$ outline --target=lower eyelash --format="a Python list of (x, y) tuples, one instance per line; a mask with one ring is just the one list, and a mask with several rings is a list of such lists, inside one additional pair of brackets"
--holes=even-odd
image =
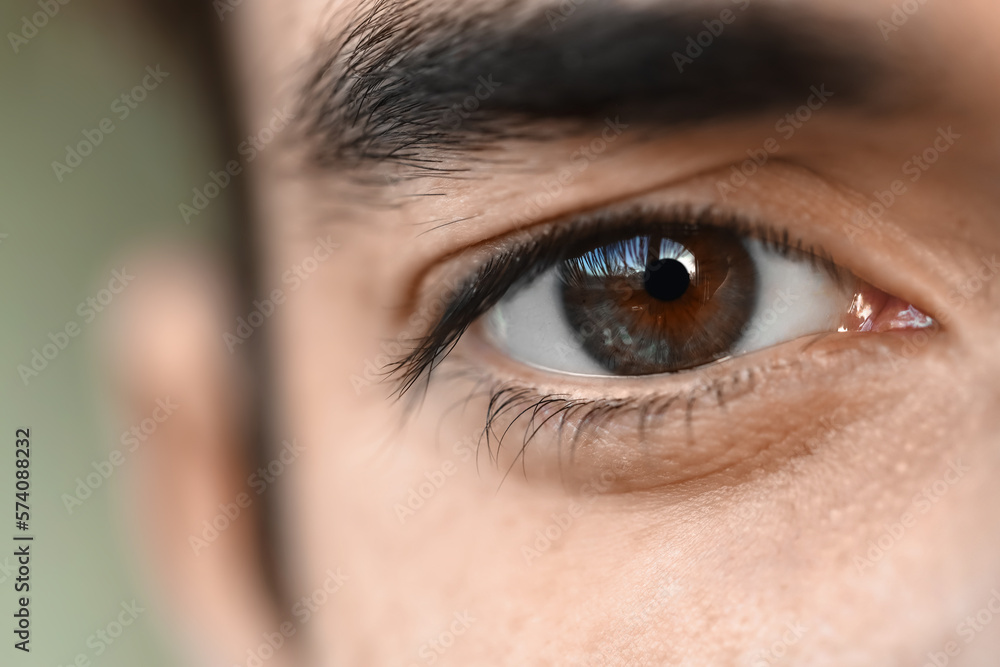
[(531, 442), (548, 423), (553, 422), (556, 435), (555, 446), (561, 450), (568, 445), (568, 458), (571, 466), (574, 454), (581, 440), (592, 442), (606, 436), (608, 424), (632, 413), (638, 419), (639, 444), (643, 446), (650, 423), (678, 410), (684, 410), (685, 434), (688, 446), (693, 443), (692, 414), (697, 402), (712, 399), (706, 406), (725, 410), (726, 401), (753, 392), (759, 371), (747, 367), (731, 374), (712, 377), (695, 387), (676, 392), (642, 397), (574, 399), (562, 394), (540, 393), (537, 389), (497, 379), (470, 363), (457, 358), (453, 361), (460, 365), (445, 372), (443, 379), (471, 379), (475, 384), (472, 393), (454, 406), (467, 404), (473, 396), (488, 396), (485, 422), (477, 443), (477, 464), (480, 450), (485, 443), (490, 463), (499, 465), (501, 449), (516, 424), (522, 421), (523, 433), (517, 454), (504, 474), (504, 480), (520, 460), (524, 472), (525, 452)]

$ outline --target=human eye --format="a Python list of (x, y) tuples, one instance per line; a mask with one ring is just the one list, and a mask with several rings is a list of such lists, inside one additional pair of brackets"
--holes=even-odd
[(647, 208), (610, 212), (577, 224), (576, 238), (569, 244), (550, 235), (535, 243), (564, 245), (563, 256), (545, 251), (553, 266), (530, 268), (537, 276), (513, 286), (484, 317), (484, 335), (513, 360), (554, 372), (596, 375), (631, 376), (681, 372), (813, 334), (884, 331), (932, 326), (933, 320), (909, 304), (888, 295), (833, 263), (817, 249), (804, 249), (781, 230), (710, 210), (660, 210)]
[(827, 333), (875, 333), (937, 326), (934, 320), (914, 306), (867, 283), (833, 261), (823, 249), (793, 238), (787, 230), (730, 211), (680, 206), (659, 207), (646, 205), (601, 211), (542, 226), (485, 248), (477, 267), (452, 293), (439, 320), (409, 353), (391, 366), (403, 393), (437, 366), (469, 329), (514, 361), (551, 373), (609, 376), (640, 376), (688, 372), (806, 336)]
[(703, 196), (701, 182), (533, 224), (452, 253), (429, 283), (450, 285), (437, 298), (425, 333), (390, 367), (398, 392), (438, 390), (464, 407), (484, 397), (484, 415), (463, 422), (482, 429), (482, 441), (493, 460), (513, 465), (530, 451), (539, 466), (565, 480), (564, 453), (568, 451), (578, 478), (602, 474), (613, 465), (624, 488), (645, 488), (682, 481), (744, 464), (807, 446), (816, 418), (839, 410), (866, 415), (872, 404), (856, 406), (866, 382), (900, 382), (917, 369), (899, 374), (892, 366), (910, 337), (937, 335), (941, 324), (912, 300), (923, 292), (907, 280), (906, 248), (863, 248), (839, 238), (833, 194), (817, 184), (802, 182), (816, 198), (812, 215), (806, 197), (787, 195), (762, 208), (749, 198), (728, 204)]

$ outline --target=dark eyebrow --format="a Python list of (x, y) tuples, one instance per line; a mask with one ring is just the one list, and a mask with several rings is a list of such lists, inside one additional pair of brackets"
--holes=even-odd
[(613, 116), (654, 130), (781, 109), (790, 111), (807, 100), (813, 87), (825, 86), (842, 103), (884, 107), (890, 82), (889, 52), (872, 26), (817, 16), (806, 9), (776, 8), (759, 1), (735, 0), (675, 8), (634, 8), (615, 3), (581, 2), (530, 9), (510, 0), (489, 8), (447, 13), (419, 0), (378, 0), (366, 4), (347, 28), (312, 58), (300, 112), (311, 154), (320, 166), (351, 169), (389, 161), (423, 172), (445, 171), (444, 159), (471, 155), (510, 137), (551, 136), (553, 120), (565, 128)]

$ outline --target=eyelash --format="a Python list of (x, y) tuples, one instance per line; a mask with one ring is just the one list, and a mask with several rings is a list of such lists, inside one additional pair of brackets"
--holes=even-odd
[[(473, 379), (477, 382), (469, 397), (481, 394), (489, 396), (484, 426), (478, 440), (479, 448), (485, 443), (491, 463), (498, 463), (500, 449), (515, 422), (529, 414), (519, 450), (506, 474), (512, 470), (519, 458), (524, 466), (523, 455), (534, 436), (549, 422), (554, 420), (557, 435), (556, 444), (561, 447), (568, 425), (571, 429), (569, 447), (570, 464), (579, 441), (585, 434), (592, 441), (593, 434), (601, 431), (604, 424), (631, 412), (637, 415), (640, 440), (652, 421), (664, 418), (671, 408), (684, 406), (687, 443), (693, 443), (692, 414), (696, 402), (707, 397), (714, 397), (716, 407), (724, 407), (725, 389), (752, 392), (756, 376), (762, 369), (745, 369), (727, 376), (711, 378), (708, 382), (692, 389), (648, 397), (616, 399), (573, 399), (557, 394), (541, 394), (532, 388), (499, 381), (471, 367), (464, 369), (456, 369), (451, 377)], [(506, 415), (515, 415), (499, 435), (493, 425), (503, 422)], [(476, 392), (483, 383), (487, 386), (485, 392)], [(467, 397), (454, 407), (468, 402)]]
[[(602, 243), (661, 229), (723, 227), (743, 237), (754, 237), (772, 251), (806, 261), (825, 270), (840, 285), (849, 273), (837, 265), (823, 248), (792, 237), (788, 230), (714, 207), (633, 205), (574, 217), (546, 224), (541, 232), (528, 231), (528, 239), (513, 241), (493, 253), (459, 285), (443, 312), (426, 334), (416, 340), (412, 349), (386, 366), (387, 378), (395, 382), (395, 397), (407, 395), (420, 381), (425, 391), (436, 368), (451, 353), (467, 329), (511, 291), (527, 284), (559, 262)], [(569, 419), (576, 421), (570, 452), (574, 450), (583, 429), (599, 424), (625, 411), (635, 411), (640, 420), (640, 432), (648, 420), (661, 417), (673, 407), (684, 404), (688, 426), (695, 401), (713, 395), (717, 406), (724, 406), (723, 395), (740, 386), (745, 392), (753, 389), (754, 376), (762, 369), (742, 369), (731, 376), (713, 377), (703, 385), (675, 393), (641, 398), (613, 399), (572, 399), (556, 394), (541, 394), (532, 388), (499, 381), (471, 366), (455, 370), (456, 375), (474, 378), (477, 389), (486, 383), (489, 399), (485, 424), (479, 443), (485, 441), (492, 460), (507, 431), (498, 438), (493, 428), (505, 415), (517, 413), (514, 421), (529, 413), (521, 454), (538, 430), (531, 428), (544, 411), (544, 423), (556, 418), (560, 442)]]
[(680, 207), (666, 209), (647, 206), (633, 206), (624, 209), (604, 211), (546, 225), (544, 231), (512, 244), (491, 255), (472, 275), (461, 282), (454, 297), (447, 302), (443, 313), (429, 332), (417, 340), (413, 349), (387, 366), (388, 376), (398, 382), (394, 393), (401, 398), (424, 376), (428, 376), (451, 351), (468, 328), (512, 290), (529, 283), (558, 262), (599, 244), (604, 240), (611, 241), (660, 229), (723, 227), (741, 236), (756, 238), (769, 249), (785, 256), (795, 256), (825, 270), (840, 285), (847, 274), (822, 247), (806, 244), (800, 239), (793, 239), (788, 230), (748, 219), (734, 213), (709, 207), (698, 208)]

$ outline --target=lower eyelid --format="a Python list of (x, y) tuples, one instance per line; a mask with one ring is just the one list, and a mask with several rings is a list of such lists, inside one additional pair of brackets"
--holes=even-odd
[[(502, 411), (479, 421), (492, 427), (491, 454), (500, 466), (517, 463), (517, 456), (526, 456), (527, 474), (565, 476), (572, 459), (572, 478), (587, 479), (615, 465), (619, 470), (608, 492), (625, 492), (681, 483), (743, 465), (777, 443), (782, 445), (767, 455), (777, 461), (788, 453), (783, 433), (815, 423), (822, 411), (805, 407), (811, 402), (830, 400), (853, 373), (891, 373), (898, 361), (911, 358), (906, 350), (915, 335), (928, 332), (901, 331), (877, 335), (851, 334), (812, 336), (743, 357), (721, 361), (705, 369), (689, 371), (670, 376), (612, 377), (565, 376), (559, 381), (520, 369), (504, 370), (502, 358), (483, 357), (485, 341), (474, 340), (459, 348), (449, 365), (457, 365), (463, 375), (477, 378), (477, 386), (488, 388)], [(874, 400), (854, 393), (843, 400)], [(549, 421), (538, 432), (531, 432), (548, 417)], [(747, 441), (732, 440), (736, 431)], [(543, 380), (533, 386), (524, 380)]]

